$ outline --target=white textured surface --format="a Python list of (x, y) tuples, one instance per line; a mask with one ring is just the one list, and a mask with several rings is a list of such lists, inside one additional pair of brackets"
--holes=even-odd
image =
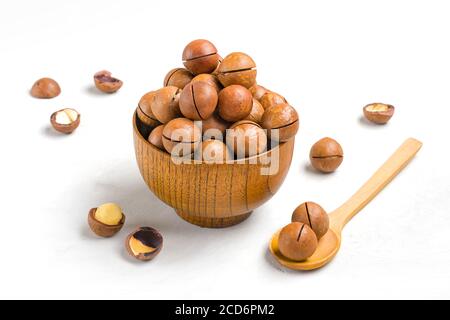
[[(256, 1), (213, 2), (209, 1), (5, 1), (0, 4), (1, 167), (0, 298), (435, 298), (450, 298), (450, 192), (449, 149), (450, 83), (449, 3), (445, 1)], [(243, 224), (227, 230), (205, 230), (186, 224), (149, 192), (140, 177), (134, 158), (131, 128), (131, 115), (141, 94), (160, 86), (166, 72), (180, 63), (183, 46), (198, 37), (212, 39), (222, 54), (242, 50), (253, 56), (259, 67), (259, 82), (285, 95), (301, 114), (301, 128), (290, 173), (280, 192)], [(404, 172), (347, 226), (341, 251), (333, 263), (320, 271), (309, 273), (295, 273), (279, 269), (267, 255), (266, 247), (272, 232), (287, 222), (293, 209), (305, 199), (319, 202), (330, 211), (348, 198), (397, 147), (409, 135), (424, 141), (424, 148)], [(165, 236), (165, 248), (156, 260), (145, 265), (128, 259), (123, 247), (125, 235), (138, 224), (155, 226)], [(109, 240), (97, 240), (88, 230), (86, 219), (89, 208), (108, 201), (120, 202), (129, 219), (121, 235)], [(322, 136), (332, 136), (342, 143), (345, 153), (343, 166), (333, 175), (318, 175), (306, 167), (309, 147)], [(64, 136), (53, 132), (49, 125), (49, 114), (64, 107), (74, 107), (81, 113), (81, 125), (72, 136)], [(362, 106), (375, 100), (390, 103), (398, 108), (390, 124), (381, 128), (361, 121)], [(52, 100), (35, 100), (27, 92), (35, 80), (44, 76), (54, 77), (62, 87), (62, 96)], [(101, 95), (92, 86), (92, 74), (106, 68), (125, 82), (117, 95)]]

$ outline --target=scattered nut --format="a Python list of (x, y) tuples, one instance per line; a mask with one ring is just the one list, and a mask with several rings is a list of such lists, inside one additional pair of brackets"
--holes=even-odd
[(317, 239), (321, 239), (329, 230), (329, 218), (326, 212), (321, 206), (316, 203), (312, 202), (304, 202), (295, 209), (292, 216), (292, 222), (298, 222), (303, 223), (309, 226), (313, 230), (317, 237)]
[(164, 80), (164, 86), (174, 86), (179, 88), (182, 89), (189, 83), (190, 83), (194, 76), (191, 72), (186, 69), (182, 68), (176, 68), (169, 71)]
[(279, 236), (279, 249), (282, 255), (291, 260), (296, 261), (303, 261), (307, 259), (313, 255), (316, 250), (318, 245), (318, 241), (316, 236), (313, 230), (306, 224), (297, 222), (293, 222), (282, 229)]
[(196, 81), (189, 84), (184, 88), (180, 96), (179, 105), (181, 113), (187, 118), (193, 120), (203, 120), (207, 119), (212, 115), (216, 108), (218, 100), (217, 90), (207, 82), (200, 81)]
[(195, 158), (201, 160), (205, 163), (210, 164), (221, 164), (232, 159), (231, 155), (228, 148), (226, 144), (219, 140), (207, 140), (202, 142), (202, 147), (198, 149), (199, 155)]
[(129, 254), (133, 257), (141, 261), (149, 261), (156, 257), (160, 252), (162, 248), (163, 244), (163, 238), (159, 231), (153, 228), (147, 227), (140, 227), (135, 231), (128, 236), (126, 240), (125, 246)]
[(164, 124), (169, 122), (171, 120), (177, 118), (181, 116), (179, 105), (179, 100), (181, 92), (180, 88), (173, 86), (167, 86), (156, 91), (153, 99), (151, 105), (151, 109), (153, 114), (158, 121)]
[(70, 108), (66, 108), (55, 112), (51, 115), (50, 120), (51, 124), (55, 130), (59, 132), (69, 134), (76, 130), (80, 123), (80, 114), (75, 110)]
[(112, 77), (112, 73), (108, 71), (105, 70), (97, 72), (94, 76), (94, 81), (96, 88), (105, 93), (114, 93), (116, 92), (122, 87), (123, 83), (122, 81), (116, 78)]
[(93, 208), (89, 211), (88, 220), (89, 225), (92, 231), (96, 234), (101, 237), (112, 237), (121, 230), (125, 222), (125, 216), (122, 212), (121, 208), (117, 204), (111, 203), (107, 203), (102, 205), (97, 208)]
[(240, 85), (249, 88), (256, 84), (256, 76), (257, 74), (256, 65), (253, 59), (248, 55), (244, 53), (240, 52), (234, 52), (225, 57), (221, 63), (218, 69), (218, 78), (224, 87), (227, 87), (231, 85)]
[(193, 121), (185, 118), (178, 118), (172, 120), (166, 124), (163, 130), (163, 144), (167, 152), (168, 152), (175, 156), (182, 157), (188, 156), (194, 153), (198, 147), (201, 141), (202, 136), (199, 128), (195, 125)]
[(391, 104), (377, 103), (373, 103), (365, 106), (363, 109), (364, 114), (366, 118), (367, 119), (372, 122), (378, 124), (385, 124), (390, 120), (393, 115), (395, 110), (394, 106), (390, 105)]
[(322, 172), (327, 173), (335, 171), (341, 164), (343, 160), (343, 152), (342, 148), (338, 142), (333, 139), (329, 138), (323, 138), (314, 144), (311, 149), (310, 154), (310, 160), (313, 167), (318, 170)]
[(268, 91), (265, 87), (264, 87), (260, 85), (256, 84), (249, 88), (249, 90), (253, 96), (253, 98), (259, 101)]
[[(270, 107), (266, 109), (262, 117), (261, 121), (261, 125), (264, 129), (268, 130), (267, 133), (270, 138), (275, 141), (284, 142), (292, 138), (297, 134), (299, 127), (299, 119), (298, 114), (295, 109), (291, 106), (285, 103)], [(278, 137), (273, 135), (272, 130), (277, 130)]]
[(247, 120), (242, 120), (232, 125), (228, 131), (227, 129), (227, 139), (226, 137), (227, 144), (231, 151), (236, 155), (238, 159), (254, 156), (260, 154), (266, 150), (267, 144), (267, 137), (265, 131), (257, 123)]
[(265, 110), (271, 107), (273, 107), (280, 104), (287, 104), (287, 103), (286, 99), (282, 96), (274, 92), (267, 92), (261, 97), (260, 102), (261, 104)]
[(43, 99), (50, 99), (58, 96), (61, 92), (61, 90), (59, 84), (54, 80), (50, 78), (44, 78), (37, 80), (33, 85), (31, 91), (31, 95), (36, 98)]
[(207, 40), (199, 39), (200, 40), (195, 40), (189, 43), (185, 48), (182, 55), (183, 62), (185, 67), (189, 70), (195, 75), (206, 73), (212, 73), (216, 68), (219, 63), (219, 56), (216, 47), (211, 42)]
[(153, 129), (150, 134), (148, 138), (148, 141), (156, 147), (162, 150), (165, 150), (164, 147), (162, 139), (163, 129), (164, 131), (164, 125), (159, 125), (159, 126)]
[(242, 86), (238, 85), (230, 85), (222, 90), (219, 94), (218, 106), (218, 110), (220, 117), (227, 121), (231, 122), (235, 122), (243, 119), (247, 117), (250, 113), (252, 109), (253, 103), (253, 99), (251, 94), (248, 89)]
[(258, 123), (259, 125), (261, 121), (264, 113), (264, 109), (260, 103), (257, 99), (253, 98), (253, 103), (252, 108), (250, 114), (243, 120), (249, 120)]

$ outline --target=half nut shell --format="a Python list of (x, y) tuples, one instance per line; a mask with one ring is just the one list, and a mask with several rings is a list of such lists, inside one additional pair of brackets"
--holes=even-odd
[(385, 124), (390, 120), (393, 115), (395, 110), (394, 106), (390, 105), (391, 104), (377, 103), (372, 103), (367, 105), (363, 108), (364, 116), (370, 121), (377, 124)]
[(160, 252), (163, 246), (163, 238), (159, 231), (153, 228), (149, 227), (139, 227), (127, 237), (125, 244), (128, 253), (133, 257), (141, 261), (149, 261), (156, 257)]
[(119, 232), (122, 228), (125, 222), (126, 217), (122, 212), (122, 218), (118, 225), (112, 226), (104, 224), (101, 222), (95, 219), (95, 213), (97, 209), (98, 208), (92, 208), (89, 212), (88, 219), (88, 223), (92, 231), (97, 235), (101, 237), (108, 238), (113, 236)]
[(57, 111), (52, 114), (50, 118), (51, 124), (55, 130), (62, 133), (69, 134), (76, 130), (80, 123), (80, 114), (74, 109), (69, 108), (65, 108)]
[(97, 72), (94, 76), (94, 81), (96, 88), (105, 93), (114, 93), (116, 92), (122, 87), (123, 83), (122, 81), (116, 78), (112, 77), (112, 73), (108, 71), (105, 70)]

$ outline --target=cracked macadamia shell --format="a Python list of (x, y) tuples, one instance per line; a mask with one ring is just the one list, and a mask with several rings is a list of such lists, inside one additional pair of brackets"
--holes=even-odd
[(80, 123), (80, 114), (74, 109), (69, 108), (65, 108), (60, 110), (53, 113), (50, 118), (50, 122), (54, 129), (62, 133), (69, 134), (76, 130)]
[(269, 90), (264, 87), (260, 85), (256, 84), (249, 88), (249, 90), (253, 96), (253, 98), (259, 101), (268, 91)]
[(287, 100), (282, 96), (281, 95), (274, 92), (267, 92), (261, 97), (260, 102), (264, 109), (269, 109), (267, 108), (273, 107), (280, 104), (286, 104)]
[(341, 164), (343, 160), (343, 150), (340, 144), (335, 140), (331, 138), (326, 137), (316, 142), (312, 147), (310, 153), (310, 160), (313, 167), (317, 170), (325, 173), (329, 173), (335, 171)]
[(205, 82), (209, 84), (215, 88), (218, 94), (223, 88), (223, 87), (218, 79), (215, 75), (209, 74), (199, 74), (192, 79), (192, 83), (197, 82)]
[(181, 113), (187, 118), (193, 120), (204, 120), (209, 118), (214, 112), (216, 108), (218, 100), (217, 90), (207, 82), (197, 81), (189, 84), (184, 88), (180, 96), (179, 104)]
[(198, 39), (191, 42), (186, 46), (183, 52), (182, 57), (183, 62), (185, 67), (195, 75), (206, 73), (212, 73), (218, 66), (220, 57), (217, 53), (217, 48), (210, 41), (202, 39)]
[(155, 91), (151, 91), (142, 96), (142, 97), (139, 102), (137, 110), (137, 116), (141, 122), (150, 128), (150, 129), (160, 125), (160, 123), (156, 118), (152, 111), (151, 106), (153, 102), (153, 100), (155, 96)]
[(182, 68), (177, 68), (170, 70), (165, 77), (163, 85), (166, 86), (174, 86), (183, 89), (186, 85), (190, 83), (194, 76), (189, 70)]
[(259, 125), (261, 121), (264, 113), (264, 109), (260, 103), (259, 102), (259, 101), (254, 98), (253, 97), (253, 102), (251, 111), (250, 114), (243, 120), (249, 120), (258, 123)]
[(261, 121), (261, 125), (264, 129), (268, 130), (268, 134), (271, 139), (281, 141), (279, 142), (284, 142), (292, 138), (297, 134), (299, 127), (299, 119), (298, 114), (294, 108), (288, 104), (284, 103), (266, 109), (262, 117)]
[(108, 238), (113, 236), (119, 232), (122, 228), (125, 222), (126, 217), (122, 212), (122, 218), (118, 224), (116, 225), (108, 225), (101, 222), (97, 220), (95, 214), (97, 210), (97, 208), (93, 208), (89, 211), (88, 218), (88, 223), (92, 231), (97, 235), (101, 237)]
[(238, 159), (240, 159), (254, 156), (261, 153), (265, 151), (267, 146), (267, 136), (265, 132), (257, 123), (247, 120), (242, 120), (232, 125), (227, 132), (227, 136), (226, 140), (229, 148)]
[(61, 89), (58, 83), (54, 80), (50, 78), (42, 78), (38, 80), (32, 85), (31, 92), (30, 92), (33, 97), (41, 99), (50, 99), (56, 97), (61, 94)]
[(160, 125), (158, 126), (152, 130), (148, 138), (148, 141), (153, 145), (158, 148), (165, 151), (162, 138), (164, 127), (164, 125)]
[(206, 140), (202, 142), (201, 147), (197, 151), (196, 159), (200, 160), (208, 164), (220, 164), (232, 159), (231, 154), (226, 144), (219, 140)]
[(328, 232), (329, 228), (329, 218), (326, 212), (321, 206), (314, 202), (304, 202), (295, 209), (292, 216), (292, 222), (298, 222), (306, 224), (314, 231), (318, 239), (320, 239)]
[(202, 128), (203, 140), (207, 140), (212, 138), (224, 141), (226, 136), (226, 131), (231, 125), (231, 123), (224, 120), (215, 112), (212, 116), (207, 119), (202, 121)]
[(177, 118), (181, 116), (179, 105), (179, 100), (181, 92), (180, 88), (173, 86), (168, 86), (157, 90), (151, 104), (151, 109), (153, 114), (158, 121), (164, 124), (169, 122), (171, 120)]
[(231, 122), (235, 122), (243, 119), (247, 117), (250, 113), (252, 109), (253, 103), (253, 98), (249, 90), (242, 86), (238, 85), (232, 85), (223, 89), (219, 94), (218, 107), (218, 111), (221, 118), (227, 121)]
[(162, 249), (163, 245), (163, 238), (159, 231), (153, 228), (147, 227), (140, 227), (128, 236), (125, 242), (125, 246), (129, 255), (141, 261), (149, 261), (155, 258), (159, 254)]
[(234, 52), (225, 57), (223, 61), (220, 64), (218, 70), (218, 78), (221, 83), (225, 87), (232, 85), (240, 85), (249, 88), (256, 84), (256, 77), (257, 75), (256, 64), (252, 58), (248, 55), (244, 53), (240, 52)]
[(395, 110), (394, 106), (388, 104), (380, 103), (371, 103), (373, 104), (366, 105), (363, 109), (364, 115), (366, 119), (374, 123), (379, 124), (385, 124), (391, 119), (393, 115)]
[(96, 88), (105, 93), (114, 93), (116, 92), (122, 87), (123, 83), (122, 81), (114, 77), (112, 77), (112, 73), (108, 71), (104, 70), (105, 71), (100, 71), (95, 74), (94, 77), (94, 81)]
[(303, 261), (307, 259), (312, 256), (317, 249), (318, 241), (316, 236), (314, 232), (308, 225), (301, 223), (297, 222), (293, 222), (282, 229), (279, 235), (279, 250), (283, 256), (294, 261)]
[(185, 118), (179, 118), (172, 120), (166, 124), (163, 130), (163, 144), (167, 152), (168, 152), (175, 156), (182, 157), (187, 156), (195, 152), (199, 145), (201, 141), (202, 134), (200, 129), (195, 125), (193, 121)]

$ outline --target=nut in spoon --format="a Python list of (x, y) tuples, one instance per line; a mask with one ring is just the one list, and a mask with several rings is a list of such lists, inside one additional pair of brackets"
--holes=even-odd
[(341, 243), (341, 233), (346, 224), (377, 195), (409, 162), (421, 148), (422, 143), (415, 139), (409, 137), (394, 153), (356, 193), (344, 204), (330, 214), (330, 230), (320, 240), (316, 251), (311, 257), (304, 261), (299, 262), (291, 260), (285, 257), (279, 252), (278, 241), (280, 231), (276, 232), (272, 238), (269, 246), (269, 250), (278, 262), (289, 269), (306, 271), (321, 268), (331, 261), (339, 251)]

